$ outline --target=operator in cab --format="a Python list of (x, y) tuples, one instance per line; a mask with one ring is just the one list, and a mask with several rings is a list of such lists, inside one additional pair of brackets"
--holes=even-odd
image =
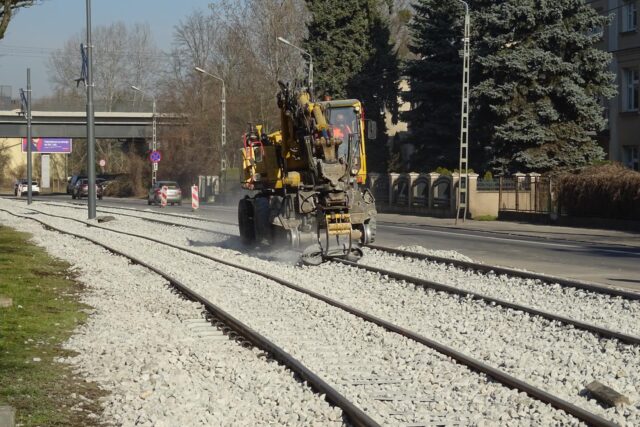
[(332, 124), (331, 122), (333, 133), (333, 137), (340, 139), (346, 144), (348, 137), (352, 132), (351, 128), (346, 122), (344, 114), (340, 111), (336, 116), (335, 120), (332, 120)]

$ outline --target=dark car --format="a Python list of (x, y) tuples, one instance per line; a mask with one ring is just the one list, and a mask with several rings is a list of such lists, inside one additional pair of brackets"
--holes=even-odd
[[(72, 199), (79, 199), (83, 197), (88, 197), (88, 179), (84, 179), (78, 180), (72, 191)], [(100, 184), (96, 184), (96, 197), (102, 201), (103, 195), (103, 188)]]
[(87, 176), (83, 175), (72, 175), (68, 180), (67, 190), (67, 194), (73, 194), (74, 190), (75, 187), (78, 182), (79, 181), (83, 179), (87, 179)]

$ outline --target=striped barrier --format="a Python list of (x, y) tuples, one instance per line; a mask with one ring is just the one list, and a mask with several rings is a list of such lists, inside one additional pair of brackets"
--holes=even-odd
[(166, 207), (167, 205), (167, 197), (168, 187), (166, 186), (162, 186), (160, 195), (161, 201), (161, 207)]
[(198, 210), (199, 206), (198, 186), (194, 184), (191, 188), (192, 205), (192, 209), (193, 211)]

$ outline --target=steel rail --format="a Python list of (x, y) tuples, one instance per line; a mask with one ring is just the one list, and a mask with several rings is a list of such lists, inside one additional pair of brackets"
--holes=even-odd
[[(211, 229), (191, 225), (183, 224), (151, 218), (118, 212), (112, 212), (104, 209), (105, 207), (96, 209), (101, 212), (139, 219), (146, 221), (172, 226), (182, 227), (201, 231), (212, 232), (217, 234), (221, 234), (229, 236), (235, 236), (234, 234), (211, 230)], [(84, 210), (83, 205), (73, 204), (69, 203), (57, 204), (49, 202), (40, 202), (41, 204), (56, 207), (65, 208), (80, 209)], [(220, 222), (212, 220), (201, 219), (187, 216), (179, 216), (183, 218), (192, 219), (213, 223), (218, 223), (226, 225), (237, 225), (229, 222)], [(156, 213), (152, 211), (142, 211), (137, 209), (106, 207), (107, 209), (121, 209), (132, 210), (141, 213)], [(157, 213), (161, 214), (165, 213)]]
[[(81, 220), (58, 216), (63, 219), (78, 222), (89, 226), (119, 234), (151, 241), (205, 258), (209, 260), (251, 273), (273, 281), (291, 289), (343, 310), (357, 317), (431, 348), (440, 353), (450, 357), (473, 370), (480, 372), (496, 380), (507, 387), (515, 389), (525, 393), (531, 397), (548, 404), (573, 416), (590, 425), (598, 427), (613, 427), (617, 424), (530, 384), (474, 358), (445, 345), (419, 334), (326, 296), (299, 286), (271, 274), (219, 258), (145, 236), (104, 227)], [(44, 215), (56, 217), (55, 215), (39, 212)], [(26, 208), (38, 212), (40, 211), (30, 208)], [(89, 239), (88, 237), (78, 236), (82, 238)]]
[(427, 280), (380, 268), (357, 263), (341, 259), (334, 259), (333, 262), (338, 262), (353, 267), (372, 272), (389, 277), (395, 280), (407, 282), (426, 289), (432, 289), (458, 295), (471, 297), (477, 300), (483, 300), (507, 308), (524, 312), (550, 320), (568, 324), (580, 329), (597, 334), (605, 338), (610, 338), (617, 339), (625, 343), (635, 345), (640, 345), (640, 337), (635, 336), (612, 330), (588, 323), (569, 318), (552, 313), (527, 306), (492, 297), (485, 294), (475, 292), (440, 283)]
[[(331, 261), (373, 272), (390, 277), (396, 280), (411, 283), (426, 289), (432, 289), (462, 296), (469, 296), (474, 299), (494, 303), (499, 306), (524, 312), (550, 320), (570, 325), (588, 332), (598, 334), (604, 338), (617, 339), (627, 344), (640, 345), (640, 337), (605, 328), (589, 323), (580, 321), (546, 311), (496, 298), (488, 295), (448, 285), (419, 278), (388, 270), (336, 258)], [(140, 237), (218, 262), (227, 262), (212, 256), (194, 250), (155, 239), (95, 225), (82, 220), (70, 218), (40, 211), (32, 207), (28, 207), (27, 209), (49, 216), (78, 222), (90, 226), (125, 234), (136, 237)], [(153, 219), (154, 222), (166, 222)], [(227, 265), (238, 266), (237, 264), (232, 263)]]
[[(37, 222), (47, 229), (88, 241), (105, 249), (112, 253), (128, 259), (133, 263), (144, 267), (164, 278), (174, 288), (191, 300), (200, 303), (215, 317), (221, 320), (229, 326), (240, 335), (255, 346), (268, 353), (275, 359), (300, 376), (303, 380), (308, 382), (310, 386), (316, 393), (325, 395), (328, 402), (342, 409), (352, 423), (357, 426), (369, 426), (376, 427), (380, 425), (317, 375), (284, 350), (244, 323), (192, 290), (177, 279), (145, 262), (139, 259), (92, 238), (58, 228), (47, 223), (37, 218), (19, 214), (0, 208), (4, 212), (19, 218), (32, 220)], [(97, 227), (105, 230), (114, 231), (103, 227)], [(70, 221), (74, 219), (64, 218)]]
[(417, 253), (373, 244), (369, 244), (364, 247), (376, 250), (415, 259), (427, 260), (485, 273), (493, 272), (497, 274), (503, 274), (515, 277), (526, 279), (540, 280), (546, 284), (557, 284), (564, 287), (571, 287), (592, 292), (617, 296), (633, 300), (640, 300), (640, 293), (636, 292), (608, 287), (600, 284), (585, 282), (536, 273), (522, 271), (506, 267), (502, 267), (478, 263), (469, 261), (465, 261), (431, 255)]

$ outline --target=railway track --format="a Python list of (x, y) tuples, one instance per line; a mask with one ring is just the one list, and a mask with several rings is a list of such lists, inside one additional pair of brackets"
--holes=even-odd
[[(408, 338), (416, 342), (434, 349), (441, 353), (453, 358), (475, 370), (484, 373), (506, 385), (527, 393), (528, 395), (559, 408), (592, 425), (614, 425), (603, 418), (592, 418), (592, 414), (577, 406), (503, 372), (488, 365), (479, 360), (474, 359), (459, 352), (450, 347), (439, 343), (429, 338), (376, 316), (372, 315), (322, 294), (303, 288), (273, 275), (232, 262), (193, 250), (135, 234), (91, 224), (93, 227), (107, 231), (140, 239), (145, 239), (203, 258), (235, 268), (240, 268), (254, 275), (258, 275), (287, 287), (297, 292), (311, 297), (357, 316), (366, 321)], [(58, 216), (58, 219), (86, 224), (86, 221)], [(52, 217), (57, 217), (49, 213), (40, 212), (40, 214)]]
[[(630, 291), (596, 283), (575, 280), (554, 276), (504, 267), (462, 260), (415, 252), (373, 244), (368, 244), (367, 248), (406, 258), (429, 261), (448, 265), (481, 273), (502, 274), (523, 279), (539, 281), (541, 285), (558, 285), (613, 296), (617, 296), (632, 300), (640, 300), (640, 292)], [(206, 223), (227, 225), (237, 227), (237, 223), (179, 214), (151, 211), (145, 211), (138, 209), (105, 205), (101, 205), (98, 210), (107, 213), (119, 213), (114, 211), (122, 210), (153, 215), (167, 216)], [(188, 228), (210, 231), (209, 229), (188, 224), (181, 224), (169, 223), (165, 221), (148, 217), (143, 217), (147, 220), (168, 225), (178, 225)], [(85, 205), (62, 203), (42, 203), (54, 206), (73, 206), (78, 209), (85, 209)], [(131, 217), (144, 218), (130, 214)], [(110, 211), (103, 208), (112, 209)]]
[[(640, 345), (640, 337), (634, 334), (626, 333), (610, 328), (599, 326), (590, 322), (575, 319), (561, 314), (501, 298), (485, 293), (444, 283), (404, 274), (388, 268), (382, 268), (364, 263), (356, 263), (344, 260), (333, 261), (365, 270), (410, 283), (425, 289), (431, 289), (481, 300), (507, 308), (520, 311), (598, 334), (605, 338), (614, 338), (626, 343), (634, 345)], [(540, 286), (557, 285), (567, 288), (573, 288), (606, 295), (623, 298), (633, 301), (640, 300), (640, 294), (634, 292), (616, 289), (606, 286), (601, 286), (538, 274), (501, 267), (487, 265), (386, 247), (377, 245), (367, 245), (369, 249), (404, 258), (424, 260), (467, 270), (475, 271), (487, 274), (501, 274), (528, 280), (535, 280)], [(117, 213), (117, 209), (122, 208), (107, 207), (111, 210), (101, 208), (100, 211), (144, 220), (165, 225), (178, 226), (201, 231), (210, 232), (209, 228), (185, 224), (178, 224), (154, 218), (142, 217), (138, 215)], [(173, 217), (217, 224), (236, 225), (232, 223), (175, 214), (169, 214)], [(233, 235), (225, 232), (215, 231), (219, 234)], [(136, 209), (123, 208), (129, 212)], [(162, 213), (150, 212), (157, 215), (162, 215)]]

